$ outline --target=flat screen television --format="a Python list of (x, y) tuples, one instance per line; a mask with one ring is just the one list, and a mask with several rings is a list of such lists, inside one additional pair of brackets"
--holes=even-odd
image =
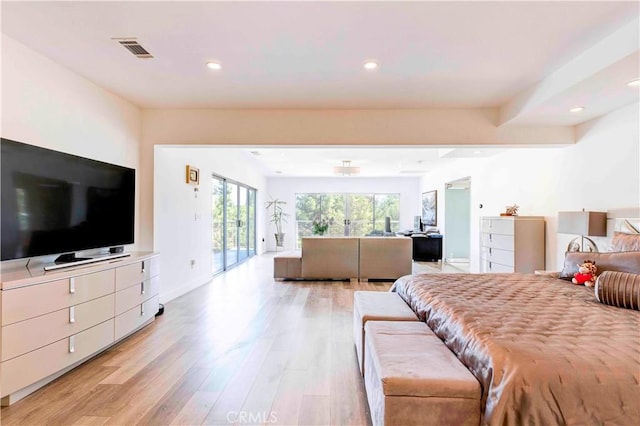
[(134, 243), (135, 191), (135, 169), (123, 167), (1, 138), (0, 171), (1, 204), (0, 253), (1, 261), (47, 255), (64, 254), (55, 262), (74, 261), (75, 252), (85, 250), (126, 245)]

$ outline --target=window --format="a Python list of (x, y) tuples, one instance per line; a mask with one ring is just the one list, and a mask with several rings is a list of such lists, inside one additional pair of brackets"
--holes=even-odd
[(370, 234), (381, 233), (385, 230), (385, 218), (389, 216), (391, 223), (391, 232), (399, 231), (399, 216), (400, 194), (341, 194), (319, 193), (304, 193), (296, 195), (296, 221), (298, 246), (299, 248), (302, 236), (313, 236), (313, 221), (324, 219), (329, 221), (329, 228), (325, 235), (334, 236), (362, 236)]

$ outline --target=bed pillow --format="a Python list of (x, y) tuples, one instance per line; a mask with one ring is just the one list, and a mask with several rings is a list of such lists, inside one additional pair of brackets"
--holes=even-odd
[(629, 309), (640, 310), (640, 275), (621, 272), (606, 271), (597, 278), (595, 286), (595, 297), (599, 302), (610, 305)]
[(611, 252), (603, 253), (581, 252), (566, 252), (565, 257), (564, 266), (558, 277), (562, 279), (571, 280), (576, 272), (578, 272), (578, 265), (583, 263), (587, 259), (595, 262), (599, 274), (605, 271), (616, 271), (636, 274), (640, 274), (640, 251), (629, 251), (627, 252)]
[(614, 232), (611, 249), (612, 252), (639, 251), (640, 251), (640, 234), (630, 234), (619, 232)]

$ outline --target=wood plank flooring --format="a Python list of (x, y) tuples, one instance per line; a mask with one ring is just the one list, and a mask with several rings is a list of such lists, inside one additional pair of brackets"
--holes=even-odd
[(272, 254), (255, 257), (234, 269), (215, 278), (213, 282), (167, 304), (165, 314), (148, 327), (40, 390), (0, 412), (2, 425), (113, 425), (138, 424), (149, 425), (250, 424), (303, 425), (368, 425), (370, 421), (362, 380), (357, 365), (352, 334), (352, 305), (354, 290), (386, 291), (392, 283), (366, 282), (282, 282), (273, 280)]

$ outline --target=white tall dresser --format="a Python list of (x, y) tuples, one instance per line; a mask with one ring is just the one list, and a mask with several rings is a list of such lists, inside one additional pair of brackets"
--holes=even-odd
[(480, 271), (484, 273), (508, 273), (513, 272), (532, 273), (536, 270), (545, 269), (545, 224), (544, 217), (532, 216), (498, 216), (496, 217), (482, 217), (480, 224)]

